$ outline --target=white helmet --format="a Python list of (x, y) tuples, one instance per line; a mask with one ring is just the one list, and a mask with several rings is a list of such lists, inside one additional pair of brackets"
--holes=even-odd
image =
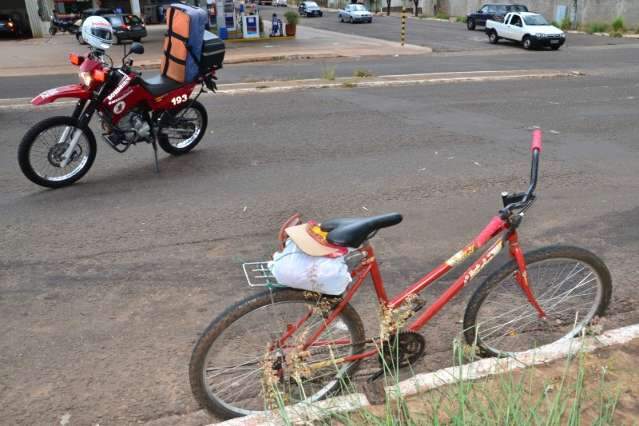
[(113, 32), (112, 25), (104, 18), (100, 16), (91, 16), (86, 18), (82, 25), (82, 37), (86, 43), (97, 49), (104, 50), (109, 48), (113, 42)]

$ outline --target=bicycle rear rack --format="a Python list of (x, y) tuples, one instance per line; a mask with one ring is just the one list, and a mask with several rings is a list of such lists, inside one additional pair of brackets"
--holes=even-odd
[(250, 287), (283, 287), (275, 278), (272, 274), (269, 268), (269, 261), (263, 261), (261, 262), (253, 262), (243, 263), (242, 266), (247, 282)]

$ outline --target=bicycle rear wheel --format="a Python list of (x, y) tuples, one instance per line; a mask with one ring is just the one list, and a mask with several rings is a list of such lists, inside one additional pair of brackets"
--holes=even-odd
[[(210, 324), (195, 346), (190, 363), (190, 379), (192, 392), (202, 407), (223, 418), (242, 416), (303, 401), (312, 402), (324, 398), (347, 384), (347, 377), (357, 368), (358, 362), (340, 363), (338, 358), (363, 352), (365, 336), (363, 324), (357, 312), (349, 305), (332, 321), (314, 343), (305, 351), (300, 351), (300, 345), (306, 341), (323, 322), (334, 305), (335, 298), (323, 297), (318, 304), (317, 294), (291, 289), (280, 289), (250, 297), (230, 308)], [(282, 343), (275, 343), (296, 325), (300, 326)]]
[(555, 246), (536, 250), (525, 255), (529, 284), (533, 294), (547, 317), (541, 318), (528, 300), (513, 275), (518, 269), (515, 261), (510, 261), (483, 282), (470, 299), (464, 317), (464, 335), (468, 344), (478, 346), (481, 356), (506, 356), (554, 342), (563, 338), (576, 336), (597, 317), (603, 315), (610, 301), (612, 289), (610, 273), (602, 260), (587, 250), (568, 246)]

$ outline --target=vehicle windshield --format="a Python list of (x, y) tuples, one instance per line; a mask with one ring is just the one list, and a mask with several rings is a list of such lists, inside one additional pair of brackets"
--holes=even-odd
[(128, 15), (123, 17), (126, 24), (131, 25), (138, 25), (142, 24), (142, 22), (140, 18), (134, 15)]
[(312, 2), (306, 2), (306, 7), (320, 7), (316, 4), (318, 3)]
[(526, 25), (537, 26), (549, 25), (549, 24), (543, 16), (539, 15), (530, 15), (524, 17), (524, 22), (525, 20)]
[(366, 8), (364, 6), (357, 4), (353, 5), (351, 5), (351, 10), (356, 11), (366, 11)]
[(110, 16), (112, 17), (108, 17), (108, 19), (113, 27), (121, 27), (123, 24), (122, 19), (118, 16)]

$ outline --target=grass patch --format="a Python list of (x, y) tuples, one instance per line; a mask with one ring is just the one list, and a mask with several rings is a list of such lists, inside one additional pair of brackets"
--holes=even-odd
[(454, 20), (458, 23), (466, 23), (467, 21), (467, 17), (465, 16), (459, 16)]
[(346, 88), (352, 88), (356, 87), (356, 83), (351, 81), (346, 81), (342, 83), (342, 86)]
[[(596, 425), (600, 426), (618, 424), (620, 419), (614, 420), (622, 392), (621, 385), (615, 383), (621, 375), (625, 375), (633, 360), (633, 354), (619, 355), (627, 358), (622, 362), (615, 352), (612, 356), (604, 355), (603, 360), (598, 355), (581, 353), (574, 357), (544, 366), (533, 367), (473, 381), (460, 377), (460, 382), (410, 397), (388, 401), (384, 405), (375, 406), (347, 415), (340, 416), (339, 423), (344, 424), (393, 425), (457, 425), (472, 426), (495, 425), (544, 425), (548, 426), (579, 425)], [(456, 345), (455, 364), (460, 365), (471, 351)], [(626, 378), (625, 387), (633, 388), (635, 378)], [(386, 385), (393, 386), (396, 380), (389, 374)]]
[(372, 77), (373, 75), (373, 73), (365, 69), (359, 69), (359, 68), (353, 71), (353, 77), (361, 78)]
[(609, 36), (615, 38), (619, 38), (623, 37), (623, 33), (621, 32), (613, 32), (609, 34)]
[(624, 21), (622, 17), (618, 17), (612, 22), (611, 26), (614, 32), (616, 33), (620, 33), (624, 31)]
[(586, 32), (589, 34), (598, 33), (606, 33), (609, 27), (607, 23), (599, 22), (593, 22), (588, 24), (586, 28)]
[(333, 66), (322, 67), (322, 74), (321, 78), (326, 80), (333, 81), (334, 81), (336, 77), (336, 74), (335, 67)]
[(568, 30), (572, 28), (572, 22), (569, 17), (564, 17), (561, 22), (559, 26), (563, 31)]
[(438, 19), (442, 19), (447, 20), (449, 19), (449, 15), (446, 14), (446, 13), (439, 11), (441, 12), (436, 12), (438, 13), (434, 16)]

